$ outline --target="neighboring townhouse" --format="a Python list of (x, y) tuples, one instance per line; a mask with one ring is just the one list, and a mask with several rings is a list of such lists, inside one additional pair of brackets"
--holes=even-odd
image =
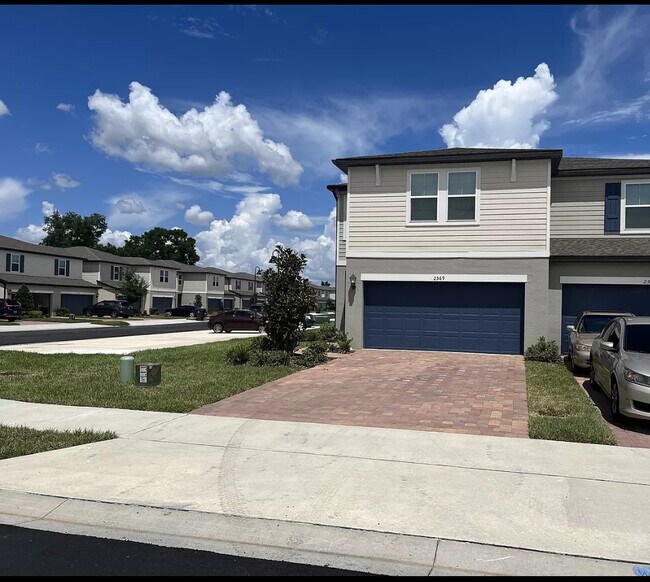
[(264, 286), (260, 275), (249, 274), (242, 272), (230, 273), (227, 282), (227, 289), (235, 298), (235, 303), (234, 308), (240, 308), (245, 309), (256, 303), (264, 303), (266, 299), (264, 292)]
[(18, 288), (23, 284), (27, 285), (32, 293), (37, 309), (43, 308), (46, 313), (51, 314), (60, 307), (65, 307), (76, 313), (81, 313), (82, 309), (96, 301), (98, 296), (98, 290), (95, 284), (86, 280), (83, 275), (83, 260), (69, 249), (37, 245), (0, 235), (0, 254), (2, 258), (0, 265), (0, 292), (4, 298), (15, 298)]
[(335, 302), (335, 287), (316, 284), (310, 282), (310, 286), (315, 290), (316, 294), (316, 307), (318, 311), (327, 311), (329, 302)]
[(650, 160), (579, 158), (563, 157), (563, 150), (529, 150), (455, 148), (451, 149), (338, 159), (333, 163), (348, 176), (348, 183), (328, 186), (337, 200), (336, 281), (336, 321), (354, 340), (355, 347), (521, 354), (541, 336), (559, 341), (566, 350), (566, 324), (572, 323), (579, 312), (588, 309), (627, 310), (639, 315), (650, 315)]
[(201, 303), (210, 313), (234, 307), (235, 297), (225, 291), (225, 285), (228, 272), (214, 267), (203, 267), (196, 265), (188, 265), (175, 261), (166, 261), (177, 269), (177, 305), (193, 305), (196, 300), (197, 295), (201, 297)]

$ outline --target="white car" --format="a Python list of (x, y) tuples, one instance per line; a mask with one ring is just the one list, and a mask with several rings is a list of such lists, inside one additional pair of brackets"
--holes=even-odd
[(621, 415), (641, 419), (650, 419), (650, 317), (619, 317), (611, 321), (593, 341), (591, 348), (590, 381), (592, 388), (601, 387), (610, 398), (612, 416), (619, 419)]

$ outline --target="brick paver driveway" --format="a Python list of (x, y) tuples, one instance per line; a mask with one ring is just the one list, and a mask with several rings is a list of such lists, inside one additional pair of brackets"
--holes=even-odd
[(198, 414), (276, 420), (452, 432), (456, 433), (528, 437), (526, 388), (524, 362), (522, 356), (509, 356), (385, 350), (361, 350), (355, 353), (266, 384), (194, 411)]

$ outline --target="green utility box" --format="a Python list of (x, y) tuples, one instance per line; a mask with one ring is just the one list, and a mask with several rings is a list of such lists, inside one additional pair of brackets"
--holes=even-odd
[(135, 366), (135, 386), (158, 386), (161, 382), (161, 363), (140, 363)]

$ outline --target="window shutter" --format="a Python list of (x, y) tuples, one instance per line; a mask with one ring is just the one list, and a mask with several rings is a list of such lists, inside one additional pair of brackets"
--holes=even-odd
[(54, 275), (57, 276), (58, 276), (59, 260), (60, 259), (55, 259), (54, 264)]
[(22, 273), (24, 273), (24, 267), (25, 259), (24, 255), (20, 255), (20, 262), (19, 271)]
[(65, 273), (66, 277), (69, 277), (70, 275), (70, 260), (66, 260), (65, 263)]
[(620, 216), (621, 194), (621, 185), (620, 181), (615, 183), (605, 183), (605, 217), (604, 232), (620, 232)]
[(6, 271), (9, 272), (10, 272), (11, 266), (11, 255), (10, 253), (6, 253)]

